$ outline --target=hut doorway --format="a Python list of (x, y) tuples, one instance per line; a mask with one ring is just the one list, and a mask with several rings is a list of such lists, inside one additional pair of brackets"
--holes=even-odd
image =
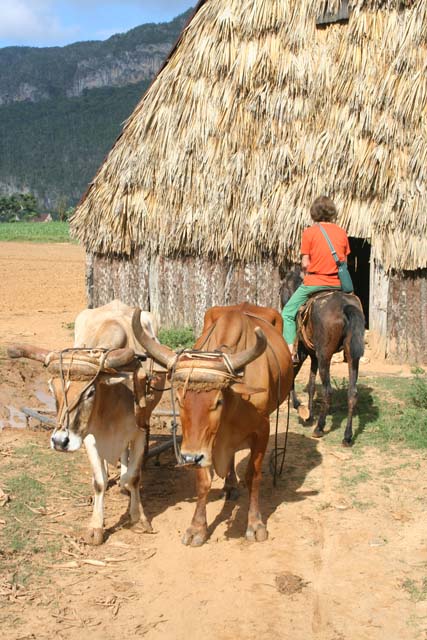
[(351, 237), (349, 237), (351, 253), (348, 262), (349, 270), (353, 281), (355, 293), (360, 299), (362, 304), (366, 320), (366, 328), (369, 328), (369, 307), (370, 285), (370, 261), (371, 247), (370, 243), (363, 239)]

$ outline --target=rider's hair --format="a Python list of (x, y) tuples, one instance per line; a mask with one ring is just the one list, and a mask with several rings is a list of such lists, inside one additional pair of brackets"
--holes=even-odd
[(319, 196), (321, 197), (316, 198), (312, 205), (311, 204), (310, 212), (312, 220), (316, 222), (330, 222), (336, 219), (338, 214), (336, 206), (332, 200), (328, 197), (324, 196)]

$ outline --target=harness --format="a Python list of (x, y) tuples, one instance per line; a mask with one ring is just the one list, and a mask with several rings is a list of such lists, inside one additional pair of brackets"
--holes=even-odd
[[(85, 393), (97, 380), (101, 373), (107, 373), (120, 375), (122, 373), (113, 368), (105, 368), (105, 363), (110, 353), (117, 349), (108, 349), (98, 348), (94, 349), (80, 348), (69, 348), (57, 352), (59, 357), (59, 375), (64, 401), (60, 414), (58, 416), (58, 426), (53, 430), (53, 435), (59, 430), (63, 430), (69, 437), (70, 425), (70, 415), (72, 411), (76, 409), (82, 400)], [(67, 391), (71, 379), (71, 370), (73, 365), (84, 364), (84, 366), (94, 371), (94, 373), (71, 404), (68, 403)], [(77, 357), (83, 353), (88, 354), (95, 358), (99, 355), (99, 359), (97, 363), (83, 359)], [(70, 354), (71, 358), (67, 362), (68, 368), (64, 369), (64, 354)], [(50, 353), (44, 365), (48, 367), (52, 360)], [(139, 360), (147, 358), (141, 354), (135, 354)], [(127, 373), (131, 373), (123, 371), (123, 379), (124, 381)], [(136, 399), (136, 394), (134, 388), (134, 396)], [(134, 367), (134, 375), (137, 373)]]
[[(192, 373), (195, 372), (214, 376), (218, 378), (216, 385), (223, 383), (223, 387), (230, 386), (232, 382), (237, 380), (243, 376), (243, 372), (239, 373), (234, 370), (228, 354), (219, 349), (211, 352), (201, 351), (208, 341), (216, 326), (216, 321), (210, 328), (204, 340), (198, 349), (184, 349), (178, 352), (171, 368), (171, 402), (173, 415), (172, 430), (175, 454), (178, 465), (184, 465), (177, 440), (177, 416), (175, 404), (174, 383), (176, 383), (176, 373), (182, 373), (188, 368), (188, 372), (183, 387), (184, 396), (189, 386)], [(278, 381), (275, 431), (275, 449), (271, 452), (274, 456), (273, 479), (273, 485), (276, 486), (278, 465), (278, 431), (282, 373), (279, 360), (271, 345), (267, 341), (267, 346), (272, 353), (279, 371)], [(279, 475), (282, 474), (286, 452), (290, 415), (290, 398), (288, 394), (288, 408), (285, 441), (283, 449)], [(273, 326), (269, 321), (255, 314), (244, 311), (244, 315)], [(219, 370), (216, 366), (220, 360), (224, 366), (225, 370)]]

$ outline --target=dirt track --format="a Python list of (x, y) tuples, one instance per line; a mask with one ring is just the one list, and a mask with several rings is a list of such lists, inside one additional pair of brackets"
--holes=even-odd
[[(427, 638), (427, 601), (414, 598), (404, 584), (421, 584), (426, 576), (427, 553), (425, 500), (427, 461), (425, 455), (399, 450), (384, 451), (357, 447), (343, 451), (330, 436), (319, 442), (293, 420), (285, 474), (274, 490), (266, 462), (261, 493), (261, 508), (271, 536), (266, 543), (250, 544), (243, 539), (247, 502), (244, 486), (238, 503), (224, 503), (220, 493), (221, 482), (216, 478), (208, 508), (210, 541), (200, 549), (186, 548), (179, 542), (195, 508), (192, 474), (175, 468), (172, 456), (164, 455), (160, 468), (150, 461), (143, 477), (143, 499), (156, 534), (144, 535), (115, 527), (127, 501), (113, 485), (106, 497), (107, 542), (101, 547), (89, 548), (80, 543), (80, 534), (92, 508), (59, 490), (49, 502), (49, 513), (63, 513), (45, 527), (69, 550), (55, 564), (76, 563), (68, 568), (46, 566), (43, 576), (34, 575), (24, 598), (9, 597), (5, 585), (11, 576), (0, 576), (0, 624), (3, 637), (12, 640), (59, 638), (78, 640), (87, 634), (95, 640), (129, 637), (218, 640), (251, 639), (255, 637), (336, 640), (414, 640)], [(1, 346), (17, 340), (49, 347), (67, 346), (73, 340), (67, 325), (84, 305), (84, 255), (80, 248), (68, 245), (4, 245), (0, 245)], [(1, 359), (0, 366), (2, 417), (7, 424), (10, 415), (4, 407), (35, 403), (45, 379), (40, 367)], [(0, 432), (0, 467), (5, 474), (13, 472), (14, 450), (29, 442), (47, 450), (49, 433), (7, 428)], [(89, 469), (83, 452), (76, 453), (73, 462), (87, 481), (85, 498), (91, 495)], [(247, 452), (242, 452), (237, 472), (242, 478)], [(381, 363), (369, 363), (361, 371), (386, 369)], [(102, 561), (104, 565), (84, 564), (86, 559)], [(39, 479), (53, 483), (52, 476)]]

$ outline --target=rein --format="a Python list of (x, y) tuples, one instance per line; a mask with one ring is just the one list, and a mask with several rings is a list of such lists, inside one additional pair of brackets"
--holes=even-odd
[[(290, 393), (288, 394), (287, 419), (284, 445), (282, 449), (282, 457), (279, 474), (277, 472), (278, 464), (278, 456), (279, 452), (278, 443), (279, 413), (280, 408), (281, 380), (281, 370), (279, 361), (277, 355), (269, 343), (266, 344), (270, 349), (274, 357), (279, 370), (277, 394), (276, 420), (275, 423), (275, 442), (274, 449), (271, 453), (270, 461), (270, 471), (273, 476), (273, 486), (277, 487), (277, 475), (281, 476), (283, 471), (286, 453), (290, 419)], [(270, 326), (274, 326), (264, 318), (247, 312), (244, 312), (247, 316), (255, 318), (264, 322)], [(271, 464), (274, 455), (274, 465)], [(271, 470), (272, 465), (274, 470)]]

